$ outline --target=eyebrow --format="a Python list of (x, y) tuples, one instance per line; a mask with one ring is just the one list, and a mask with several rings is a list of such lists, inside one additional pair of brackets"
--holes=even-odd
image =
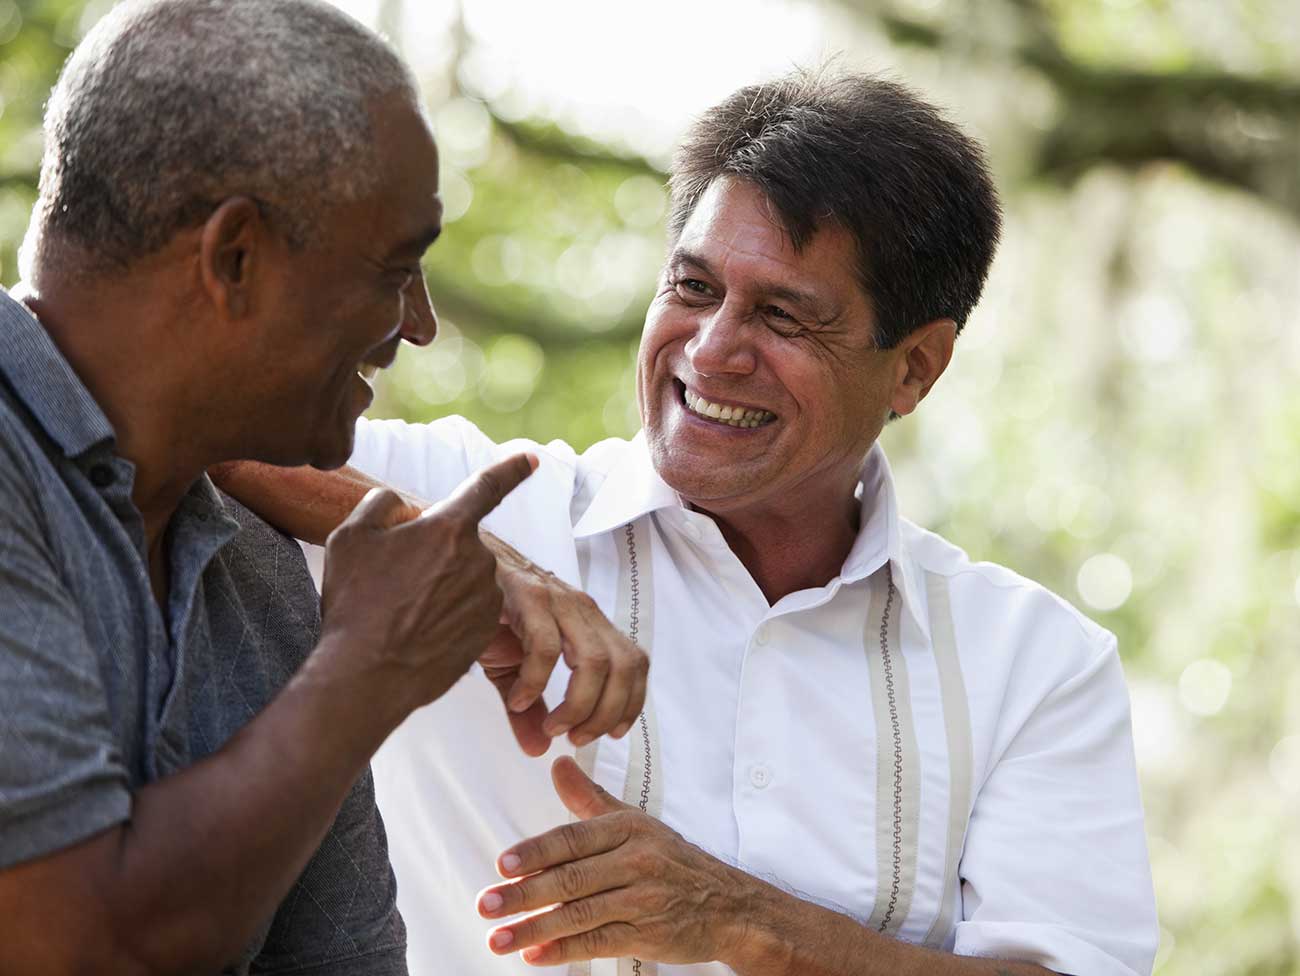
[(443, 230), (440, 222), (425, 228), (394, 246), (389, 253), (389, 259), (409, 254), (422, 255), (437, 239)]
[[(828, 310), (826, 302), (814, 293), (774, 282), (760, 281), (759, 286), (763, 293), (771, 297), (804, 307), (817, 318), (824, 318)], [(712, 266), (702, 255), (679, 246), (671, 255), (668, 262), (669, 267), (684, 265), (691, 266), (712, 277), (718, 277)]]
[(408, 255), (421, 256), (441, 235), (443, 228), (444, 205), (439, 195), (435, 193), (428, 199), (431, 205), (422, 218), (427, 220), (422, 229), (412, 234), (394, 246), (390, 251), (386, 260), (391, 260)]

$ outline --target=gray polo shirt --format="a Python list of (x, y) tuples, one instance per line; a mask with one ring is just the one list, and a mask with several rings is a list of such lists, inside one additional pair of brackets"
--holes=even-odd
[[(318, 600), (299, 547), (201, 479), (187, 495), (167, 528), (172, 583), (165, 617), (154, 599), (147, 570), (142, 519), (131, 500), (134, 466), (115, 454), (114, 434), (107, 418), (29, 310), (0, 290), (0, 869), (51, 853), (131, 818), (133, 792), (214, 752), (273, 698), (310, 652), (319, 634)], [(263, 932), (227, 973), (405, 974), (405, 930), (395, 905), (395, 883), (368, 770), (354, 785), (324, 842)]]

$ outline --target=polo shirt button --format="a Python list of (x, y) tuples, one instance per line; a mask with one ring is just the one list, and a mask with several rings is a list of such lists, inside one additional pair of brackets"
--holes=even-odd
[(764, 789), (769, 785), (772, 779), (772, 773), (769, 767), (763, 764), (756, 764), (751, 768), (750, 775), (750, 780), (753, 786), (758, 789)]
[(770, 627), (766, 624), (762, 624), (756, 630), (754, 634), (753, 640), (756, 645), (764, 645), (768, 643), (770, 636)]
[(92, 484), (97, 488), (103, 489), (112, 485), (116, 480), (116, 476), (111, 467), (105, 464), (96, 464), (89, 470), (89, 477)]

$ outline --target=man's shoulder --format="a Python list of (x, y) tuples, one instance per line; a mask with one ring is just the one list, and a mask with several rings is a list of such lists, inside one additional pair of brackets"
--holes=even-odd
[(276, 592), (291, 599), (296, 594), (315, 602), (316, 591), (312, 585), (304, 554), (298, 542), (274, 527), (234, 498), (223, 493), (219, 496), (226, 515), (237, 524), (238, 530), (220, 551), (220, 558), (230, 572), (234, 583), (241, 592)]
[[(42, 522), (51, 515), (51, 506), (61, 508), (62, 504), (55, 500), (65, 498), (63, 487), (66, 472), (61, 470), (62, 456), (7, 384), (0, 380), (0, 506), (7, 517), (25, 519), (35, 517)], [(53, 521), (62, 520), (60, 514)]]
[(0, 375), (0, 456), (6, 469), (12, 470), (17, 466), (29, 475), (33, 474), (33, 463), (46, 453), (41, 432), (30, 413), (4, 379)]
[(208, 571), (208, 585), (215, 599), (209, 602), (209, 622), (216, 646), (257, 647), (273, 689), (284, 682), (311, 651), (320, 635), (319, 598), (301, 547), (230, 496), (221, 495), (225, 513), (238, 524), (238, 531), (222, 548)]
[(1115, 637), (1066, 599), (1040, 583), (1000, 564), (972, 559), (966, 551), (939, 535), (903, 520), (902, 531), (909, 555), (920, 569), (943, 580), (947, 585), (954, 608), (962, 610), (968, 616), (1004, 626), (1030, 640), (1040, 640), (1050, 635), (1058, 640), (1061, 650), (1075, 649), (1081, 666), (1115, 644)]

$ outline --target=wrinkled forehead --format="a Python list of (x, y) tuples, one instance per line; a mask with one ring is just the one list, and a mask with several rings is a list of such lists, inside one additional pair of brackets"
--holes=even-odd
[(723, 265), (773, 291), (798, 291), (809, 294), (821, 294), (827, 304), (842, 304), (850, 300), (845, 291), (859, 291), (856, 239), (837, 221), (827, 220), (802, 240), (795, 238), (775, 203), (755, 184), (728, 175), (715, 179), (700, 196), (667, 254), (668, 267), (686, 262), (722, 273)]

